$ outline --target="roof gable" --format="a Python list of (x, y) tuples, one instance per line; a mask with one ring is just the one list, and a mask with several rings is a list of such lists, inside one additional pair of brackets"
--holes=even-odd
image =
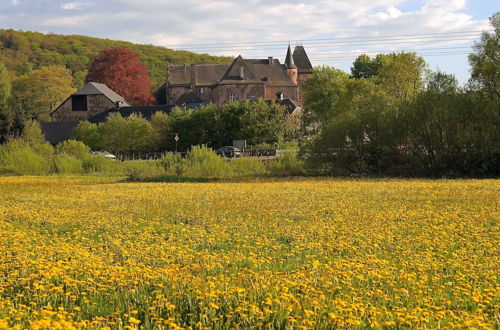
[(229, 81), (233, 80), (240, 81), (255, 81), (257, 78), (244, 60), (240, 54), (233, 62), (224, 75), (221, 80), (224, 81)]
[(72, 95), (103, 95), (107, 97), (111, 101), (114, 103), (118, 102), (122, 102), (122, 106), (130, 106), (123, 97), (113, 91), (108, 87), (104, 84), (93, 82), (88, 82), (85, 86)]

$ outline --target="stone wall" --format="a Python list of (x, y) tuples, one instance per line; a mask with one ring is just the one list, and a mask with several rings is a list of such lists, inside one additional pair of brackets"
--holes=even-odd
[(116, 108), (116, 105), (104, 95), (87, 95), (87, 111), (72, 111), (72, 97), (70, 97), (62, 104), (52, 113), (52, 117), (53, 121), (81, 121), (86, 120), (93, 116), (112, 108)]
[(234, 85), (220, 85), (216, 87), (212, 90), (212, 102), (218, 106), (221, 106), (230, 101), (230, 95), (232, 92), (235, 96), (235, 101), (241, 101), (250, 100), (253, 95), (256, 99), (261, 98), (265, 96), (263, 84), (236, 84)]
[(265, 91), (265, 99), (268, 100), (276, 100), (276, 94), (279, 92), (284, 92), (285, 94), (285, 98), (288, 98), (294, 101), (298, 101), (299, 97), (299, 88), (296, 86), (275, 86), (267, 85)]

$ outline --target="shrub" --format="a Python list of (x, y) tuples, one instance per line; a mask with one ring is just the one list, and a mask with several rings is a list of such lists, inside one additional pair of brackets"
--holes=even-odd
[(121, 171), (116, 161), (109, 159), (102, 155), (90, 155), (83, 160), (83, 168), (86, 173), (101, 173), (105, 172), (110, 173), (116, 173)]
[(160, 161), (160, 165), (165, 169), (168, 174), (180, 176), (184, 174), (187, 168), (186, 160), (183, 159), (180, 155), (181, 154), (175, 154), (171, 152), (168, 152), (162, 157)]
[(227, 163), (213, 151), (204, 145), (202, 146), (193, 146), (187, 154), (187, 163), (188, 167), (186, 175), (194, 177), (212, 177), (231, 176), (231, 169)]
[(292, 150), (284, 152), (284, 154), (276, 158), (276, 160), (272, 163), (270, 167), (270, 171), (271, 175), (276, 176), (289, 176), (304, 175), (304, 170), (303, 163), (297, 157), (297, 152)]
[(8, 143), (0, 147), (0, 172), (4, 174), (24, 175), (47, 174), (51, 172), (53, 168), (52, 165), (52, 158), (47, 158), (36, 153), (30, 146), (28, 142), (19, 140), (13, 140)]
[(58, 153), (64, 153), (71, 156), (83, 161), (84, 160), (90, 156), (90, 148), (82, 142), (74, 140), (67, 140), (55, 146)]
[(255, 158), (245, 157), (243, 158), (239, 158), (233, 159), (230, 163), (233, 175), (238, 176), (247, 176), (265, 174), (265, 167), (262, 161)]
[(144, 181), (156, 177), (163, 176), (167, 174), (165, 170), (158, 161), (129, 161), (124, 164), (125, 172), (129, 180), (134, 181)]
[(56, 155), (54, 159), (55, 168), (57, 173), (64, 174), (79, 174), (83, 173), (83, 166), (82, 161), (70, 155), (63, 153)]

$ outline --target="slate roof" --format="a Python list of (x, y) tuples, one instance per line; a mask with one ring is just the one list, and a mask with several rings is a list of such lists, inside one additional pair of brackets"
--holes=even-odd
[(72, 95), (103, 95), (105, 96), (114, 103), (118, 102), (122, 102), (122, 106), (130, 106), (123, 97), (117, 94), (104, 84), (93, 82), (89, 82), (82, 88)]
[(287, 52), (285, 61), (285, 65), (287, 69), (297, 69), (297, 67), (294, 62), (294, 59), (292, 55), (290, 44), (289, 44)]
[(183, 94), (176, 103), (177, 106), (180, 106), (188, 108), (197, 108), (203, 105), (205, 103), (193, 92), (190, 92)]
[[(251, 83), (256, 84), (265, 84), (281, 86), (295, 86), (286, 73), (285, 68), (276, 58), (270, 64), (269, 59), (244, 59), (240, 56), (235, 60), (219, 83), (220, 84), (247, 84)], [(244, 77), (241, 77), (241, 68), (243, 68)]]
[(168, 82), (170, 86), (187, 86), (191, 85), (191, 75), (193, 68), (195, 69), (196, 79), (196, 86), (202, 87), (206, 86), (207, 87), (217, 83), (224, 75), (230, 66), (229, 64), (198, 64), (194, 65), (181, 65), (169, 66), (168, 71)]
[(303, 46), (296, 46), (293, 53), (293, 59), (295, 64), (298, 68), (298, 72), (301, 73), (312, 73), (313, 66), (312, 65)]
[(41, 128), (46, 140), (51, 144), (55, 145), (69, 139), (73, 138), (73, 132), (79, 122), (77, 121), (72, 121), (68, 122), (41, 122)]
[(174, 106), (160, 105), (155, 106), (130, 107), (113, 108), (98, 114), (88, 119), (89, 122), (94, 123), (100, 123), (105, 122), (108, 116), (113, 113), (120, 113), (122, 117), (128, 117), (133, 114), (140, 114), (144, 119), (150, 120), (154, 113), (159, 112), (169, 113)]
[[(294, 84), (287, 75), (285, 70), (285, 66), (275, 59), (270, 64), (268, 59), (243, 59), (240, 55), (230, 65), (226, 64), (217, 64), (185, 65), (169, 66), (168, 73), (168, 82), (169, 86), (191, 86), (191, 74), (194, 67), (196, 78), (196, 87), (206, 87), (213, 86), (217, 84), (268, 84), (282, 86), (293, 86)], [(242, 80), (240, 67), (243, 67), (243, 72), (244, 76)]]

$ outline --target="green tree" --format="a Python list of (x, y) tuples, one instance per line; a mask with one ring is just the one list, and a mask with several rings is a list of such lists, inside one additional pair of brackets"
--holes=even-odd
[(73, 138), (84, 143), (85, 145), (89, 146), (92, 150), (96, 151), (102, 149), (102, 141), (99, 130), (98, 125), (91, 123), (87, 121), (83, 121), (78, 124), (73, 133)]
[(61, 66), (50, 66), (33, 71), (28, 75), (15, 79), (12, 84), (12, 93), (16, 103), (16, 120), (23, 121), (29, 119), (35, 119), (41, 121), (50, 121), (50, 113), (69, 96), (74, 92), (74, 88), (72, 87), (73, 79), (69, 71), (65, 68)]
[(337, 103), (339, 110), (330, 120), (322, 125), (320, 133), (309, 145), (309, 156), (308, 165), (331, 174), (373, 173), (382, 174), (388, 171), (392, 164), (397, 158), (397, 147), (401, 132), (397, 127), (397, 114), (393, 100), (381, 86), (369, 80), (362, 79), (349, 81), (346, 90)]
[(153, 150), (153, 129), (150, 123), (146, 119), (134, 114), (124, 119), (119, 113), (114, 113), (109, 116), (106, 122), (100, 124), (98, 127), (99, 134), (101, 141), (100, 143), (105, 150), (122, 155), (127, 155), (131, 156), (147, 152)]
[(4, 141), (9, 133), (13, 122), (13, 117), (9, 101), (11, 93), (11, 89), (10, 76), (8, 71), (3, 62), (0, 62), (0, 143)]
[(426, 64), (423, 58), (418, 56), (414, 53), (394, 53), (387, 55), (383, 55), (379, 57), (380, 65), (377, 75), (375, 79), (388, 93), (390, 95), (401, 101), (407, 100), (413, 98), (423, 87), (424, 72), (426, 68)]
[(22, 138), (22, 139), (28, 143), (32, 146), (40, 145), (45, 143), (45, 137), (42, 132), (41, 128), (38, 122), (33, 120), (28, 120), (23, 123)]
[(377, 76), (379, 70), (381, 66), (381, 61), (382, 57), (380, 55), (373, 59), (369, 55), (363, 54), (356, 59), (351, 68), (351, 77), (355, 79), (370, 79)]
[(313, 74), (302, 86), (304, 94), (303, 124), (306, 133), (313, 133), (323, 123), (328, 121), (331, 117), (335, 115), (338, 109), (336, 105), (341, 96), (345, 93), (347, 84), (349, 77), (344, 71), (324, 66), (313, 70)]
[(478, 84), (480, 88), (488, 93), (497, 104), (500, 104), (500, 12), (496, 12), (490, 19), (490, 23), (494, 29), (493, 33), (483, 32), (480, 42), (475, 44), (474, 51), (468, 58), (472, 68), (471, 73), (471, 79)]
[(239, 139), (246, 139), (250, 145), (255, 145), (265, 143), (272, 144), (283, 141), (287, 122), (287, 117), (286, 110), (280, 105), (274, 103), (268, 104), (263, 98), (256, 101), (247, 101), (241, 104), (243, 109), (241, 119), (241, 129), (238, 135)]

